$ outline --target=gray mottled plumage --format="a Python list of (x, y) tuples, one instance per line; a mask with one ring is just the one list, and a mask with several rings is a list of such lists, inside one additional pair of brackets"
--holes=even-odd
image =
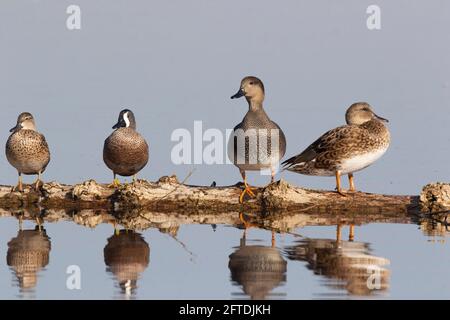
[(6, 144), (6, 156), (10, 164), (18, 170), (19, 174), (34, 175), (44, 172), (50, 160), (50, 154), (48, 145), (44, 136), (35, 130), (34, 119), (30, 113), (22, 113), (19, 117), (15, 128), (10, 130), (14, 132), (9, 137)]
[(390, 143), (390, 136), (388, 128), (383, 122), (386, 120), (374, 114), (368, 103), (355, 103), (348, 110), (346, 116), (348, 124), (331, 130), (325, 133), (308, 147), (301, 153), (283, 162), (286, 170), (308, 175), (329, 176), (333, 176), (337, 170), (344, 174), (355, 172), (363, 169), (371, 164), (384, 154)]
[[(286, 150), (286, 138), (281, 128), (273, 121), (269, 117), (266, 113), (263, 107), (264, 93), (264, 87), (262, 81), (255, 77), (245, 77), (241, 83), (241, 88), (237, 94), (231, 98), (237, 98), (241, 96), (245, 96), (249, 104), (249, 109), (241, 123), (234, 127), (234, 135), (232, 135), (228, 146), (228, 152), (233, 163), (242, 171), (251, 171), (271, 168), (278, 164), (280, 160), (284, 155)], [(240, 128), (245, 135), (245, 143), (238, 143), (238, 138), (236, 135)], [(271, 143), (276, 136), (278, 137), (278, 147), (273, 150)], [(256, 148), (253, 148), (249, 145), (251, 141), (256, 141)]]
[(125, 109), (120, 114), (118, 123), (113, 128), (117, 129), (104, 141), (103, 158), (105, 163), (114, 173), (123, 176), (131, 176), (136, 174), (147, 164), (149, 157), (149, 150), (148, 145), (144, 138), (136, 131), (136, 126), (133, 113), (129, 110)]

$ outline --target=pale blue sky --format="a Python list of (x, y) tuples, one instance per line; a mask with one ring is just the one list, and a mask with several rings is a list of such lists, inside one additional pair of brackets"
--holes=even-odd
[[(256, 0), (240, 1), (174, 0), (168, 1), (44, 0), (3, 0), (0, 6), (0, 39), (2, 46), (0, 65), (0, 139), (4, 144), (20, 112), (29, 111), (35, 115), (38, 129), (46, 135), (53, 156), (43, 179), (72, 183), (92, 178), (107, 183), (113, 178), (102, 160), (103, 141), (110, 133), (120, 110), (127, 106), (135, 112), (138, 128), (150, 144), (150, 162), (138, 176), (152, 180), (173, 172), (183, 179), (194, 166), (177, 166), (171, 163), (171, 132), (179, 127), (192, 130), (195, 119), (203, 121), (204, 128), (232, 129), (244, 116), (248, 106), (244, 100), (230, 100), (245, 75), (254, 75), (263, 79), (266, 89), (265, 112), (284, 129), (287, 139), (287, 157), (300, 152), (326, 130), (344, 123), (344, 112), (353, 101), (368, 101), (378, 114), (390, 120), (392, 144), (387, 153), (374, 165), (356, 175), (356, 187), (365, 191), (417, 195), (424, 184), (435, 181), (448, 181), (450, 136), (448, 132), (450, 93), (450, 2), (445, 0), (421, 1), (338, 1)], [(192, 265), (180, 247), (169, 238), (153, 230), (143, 233), (151, 248), (151, 261), (145, 275), (144, 297), (197, 297), (228, 298), (232, 288), (226, 263), (233, 246), (238, 245), (241, 231), (223, 227), (215, 234), (207, 227), (192, 226), (181, 231), (181, 236), (199, 255), (199, 265)], [(414, 225), (369, 225), (362, 228), (363, 240), (372, 243), (376, 253), (392, 260), (392, 297), (450, 297), (448, 283), (436, 283), (445, 278), (443, 258), (449, 245), (430, 245)], [(63, 290), (65, 264), (78, 263), (88, 268), (85, 297), (111, 296), (113, 283), (106, 275), (101, 253), (111, 230), (107, 225), (92, 231), (65, 223), (47, 226), (53, 240), (50, 264), (39, 287), (41, 297), (78, 297)], [(292, 298), (311, 297), (314, 292), (324, 290), (300, 262), (289, 262), (287, 286), (277, 290)], [(241, 177), (233, 165), (197, 165), (189, 183), (209, 185), (214, 179), (220, 185), (235, 184)], [(334, 189), (334, 179), (282, 173), (282, 177), (295, 184), (315, 188)], [(71, 4), (80, 5), (82, 12), (82, 30), (66, 30), (66, 7)], [(381, 7), (382, 30), (371, 31), (366, 28), (366, 7), (375, 3)], [(0, 257), (6, 256), (6, 244), (17, 232), (14, 221), (1, 219)], [(4, 263), (0, 268), (0, 297), (13, 297), (17, 289), (9, 286), (12, 275)], [(17, 177), (4, 155), (0, 155), (0, 184), (15, 184)], [(310, 236), (329, 237), (334, 234), (333, 228), (314, 228)], [(267, 183), (268, 177), (252, 173), (248, 181), (261, 185)], [(192, 277), (181, 280), (180, 266)], [(256, 230), (258, 238), (267, 238), (271, 235)], [(435, 275), (431, 280), (423, 274)]]

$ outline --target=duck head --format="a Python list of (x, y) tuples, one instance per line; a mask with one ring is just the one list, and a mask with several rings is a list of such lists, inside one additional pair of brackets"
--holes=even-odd
[(36, 129), (35, 122), (33, 117), (31, 113), (27, 112), (22, 112), (18, 117), (17, 121), (16, 126), (10, 129), (10, 132), (16, 132), (22, 129), (26, 129), (35, 131)]
[(347, 109), (346, 114), (346, 120), (347, 124), (352, 125), (360, 125), (366, 122), (371, 120), (376, 119), (380, 120), (384, 122), (388, 122), (388, 120), (377, 115), (374, 112), (369, 104), (365, 102), (358, 102), (353, 104)]
[(132, 111), (128, 109), (125, 109), (120, 112), (118, 120), (118, 122), (111, 128), (115, 129), (122, 128), (120, 127), (136, 129), (136, 123), (134, 115)]
[(265, 94), (264, 86), (262, 82), (259, 78), (252, 76), (248, 76), (242, 79), (240, 87), (237, 93), (232, 96), (231, 95), (231, 99), (239, 98), (244, 96), (250, 104), (254, 105), (255, 104), (262, 104)]

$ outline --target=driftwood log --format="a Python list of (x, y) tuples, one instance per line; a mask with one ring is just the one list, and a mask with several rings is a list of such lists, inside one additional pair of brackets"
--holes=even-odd
[(419, 197), (413, 196), (400, 196), (373, 194), (358, 192), (343, 196), (333, 191), (312, 190), (293, 186), (282, 180), (263, 188), (258, 189), (256, 198), (247, 199), (242, 205), (238, 201), (242, 186), (238, 185), (219, 187), (193, 186), (180, 183), (175, 176), (165, 176), (154, 182), (139, 180), (134, 183), (124, 184), (116, 188), (90, 180), (76, 185), (66, 185), (53, 182), (44, 184), (37, 193), (32, 186), (27, 186), (24, 192), (11, 192), (12, 186), (0, 186), (0, 207), (5, 209), (26, 207), (37, 205), (49, 209), (109, 209), (114, 211), (143, 208), (160, 212), (168, 212), (175, 211), (187, 214), (200, 211), (205, 211), (210, 213), (240, 211), (252, 213), (259, 213), (265, 216), (290, 212), (345, 214), (359, 215), (372, 214), (405, 214), (417, 208)]
[(39, 216), (46, 221), (72, 220), (77, 223), (92, 227), (105, 222), (118, 223), (130, 229), (145, 229), (151, 227), (167, 230), (183, 224), (202, 223), (240, 225), (239, 213), (245, 214), (248, 220), (261, 227), (284, 232), (300, 226), (311, 225), (359, 224), (373, 222), (411, 223), (433, 212), (446, 212), (450, 207), (450, 185), (437, 183), (425, 186), (420, 196), (383, 195), (358, 192), (349, 194), (345, 197), (332, 191), (312, 190), (293, 186), (282, 180), (258, 190), (256, 198), (248, 199), (242, 205), (237, 201), (243, 185), (218, 187), (194, 186), (180, 183), (175, 176), (166, 176), (153, 183), (143, 180), (113, 188), (105, 184), (100, 184), (93, 180), (74, 185), (66, 185), (55, 182), (45, 183), (37, 193), (31, 186), (26, 186), (24, 193), (11, 192), (12, 186), (0, 186), (0, 216), (20, 216), (26, 219), (33, 219)]

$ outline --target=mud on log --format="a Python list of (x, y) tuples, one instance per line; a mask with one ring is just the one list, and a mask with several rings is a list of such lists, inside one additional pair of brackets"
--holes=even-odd
[(34, 191), (30, 185), (26, 187), (24, 193), (11, 192), (11, 186), (0, 186), (0, 208), (11, 210), (36, 206), (47, 209), (58, 209), (79, 211), (84, 209), (97, 210), (101, 209), (116, 212), (127, 212), (138, 209), (150, 212), (168, 213), (175, 212), (179, 215), (187, 215), (203, 213), (212, 214), (239, 212), (264, 216), (299, 213), (313, 215), (338, 215), (350, 217), (373, 215), (378, 217), (393, 218), (402, 218), (417, 210), (420, 197), (372, 194), (359, 192), (355, 193), (350, 193), (345, 197), (332, 191), (311, 190), (293, 186), (282, 180), (276, 182), (264, 188), (258, 189), (256, 198), (246, 200), (244, 204), (240, 204), (238, 200), (242, 185), (218, 187), (194, 186), (180, 183), (175, 176), (164, 176), (156, 182), (149, 182), (141, 179), (134, 183), (122, 185), (116, 189), (92, 180), (74, 185), (66, 185), (53, 182), (44, 184), (39, 192)]

